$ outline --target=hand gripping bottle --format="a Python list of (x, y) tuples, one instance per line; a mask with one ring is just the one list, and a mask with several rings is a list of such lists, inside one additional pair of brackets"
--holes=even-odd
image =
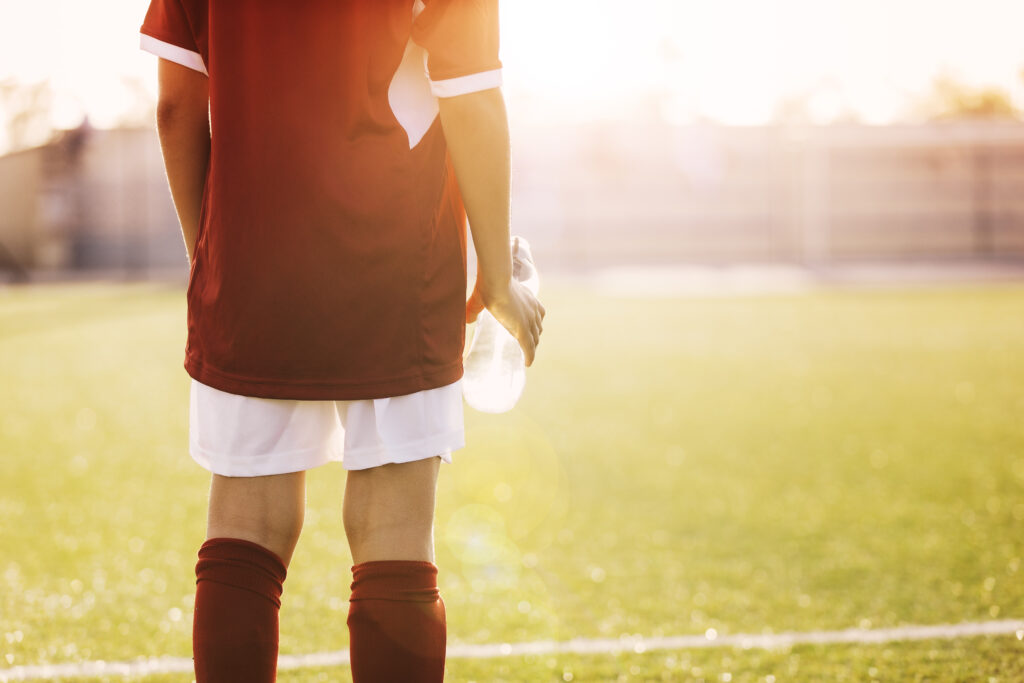
[[(518, 341), (485, 309), (478, 315), (470, 349), (464, 364), (463, 393), (468, 404), (479, 412), (500, 413), (510, 410), (521, 396), (525, 383), (525, 357)], [(536, 296), (539, 288), (538, 276), (527, 241), (517, 236), (512, 238), (513, 268), (513, 277), (525, 286)]]

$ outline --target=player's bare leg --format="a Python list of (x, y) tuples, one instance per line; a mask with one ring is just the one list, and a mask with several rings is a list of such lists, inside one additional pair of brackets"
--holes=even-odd
[(207, 529), (207, 538), (238, 538), (262, 545), (277, 554), (288, 566), (302, 529), (305, 509), (305, 471), (294, 473), (256, 477), (226, 477), (216, 474), (212, 477)]
[(366, 469), (348, 471), (343, 507), (343, 520), (354, 563), (381, 560), (411, 560), (434, 561), (433, 525), (437, 479), (441, 460), (436, 456), (406, 463), (393, 463)]
[(193, 650), (197, 683), (271, 683), (275, 680), (278, 651), (278, 613), (287, 568), (302, 528), (305, 504), (305, 472), (270, 476), (238, 478), (213, 475), (206, 540), (200, 549), (196, 569), (197, 583), (193, 633)]
[(437, 589), (437, 568), (434, 564), (433, 523), (440, 456), (405, 463), (394, 463), (368, 469), (348, 471), (343, 510), (344, 523), (354, 563), (352, 593), (348, 619), (352, 673), (355, 683), (375, 681), (403, 681), (409, 683), (441, 682), (444, 675), (446, 628), (444, 603)]

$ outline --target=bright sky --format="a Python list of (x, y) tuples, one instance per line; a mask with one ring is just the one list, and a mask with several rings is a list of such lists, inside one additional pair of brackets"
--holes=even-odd
[[(660, 92), (666, 102), (663, 113), (671, 120), (686, 121), (702, 115), (733, 125), (768, 122), (779, 99), (791, 93), (811, 93), (814, 112), (825, 122), (843, 106), (850, 107), (869, 123), (884, 123), (904, 117), (909, 101), (927, 91), (934, 77), (943, 71), (969, 84), (1001, 87), (1024, 108), (1024, 41), (1019, 37), (1024, 15), (1022, 0), (601, 0), (503, 0), (502, 7), (502, 53), (509, 104), (514, 116), (547, 120), (580, 120), (631, 115), (645, 93)], [(122, 79), (139, 79), (147, 91), (155, 95), (155, 58), (137, 49), (138, 31), (148, 0), (0, 0), (0, 81), (49, 79), (57, 94), (54, 123), (62, 128), (76, 125), (85, 112), (97, 127), (115, 125), (134, 97)]]

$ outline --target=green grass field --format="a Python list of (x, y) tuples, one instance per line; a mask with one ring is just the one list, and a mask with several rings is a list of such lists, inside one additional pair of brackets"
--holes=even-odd
[[(783, 632), (1024, 618), (1024, 285), (892, 292), (840, 292), (733, 298), (633, 299), (598, 296), (567, 286), (545, 290), (545, 333), (520, 406), (504, 416), (467, 413), (467, 447), (441, 468), (435, 545), (452, 644), (596, 637)], [(208, 477), (187, 454), (188, 379), (183, 369), (184, 292), (149, 284), (0, 288), (0, 666), (166, 655), (189, 657), (195, 553), (203, 538)], [(863, 645), (801, 646), (776, 650), (720, 649), (448, 660), (448, 681), (903, 681), (1024, 681), (1024, 641), (1013, 636)], [(290, 569), (281, 616), (282, 654), (345, 649), (351, 561), (341, 523), (344, 469), (333, 463), (310, 473), (307, 524)], [(282, 671), (281, 681), (346, 681), (348, 669)], [(188, 682), (188, 674), (144, 680)]]

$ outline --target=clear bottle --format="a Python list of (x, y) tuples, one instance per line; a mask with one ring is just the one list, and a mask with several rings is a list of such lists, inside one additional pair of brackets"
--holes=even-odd
[[(510, 410), (518, 400), (525, 386), (525, 357), (518, 341), (485, 309), (478, 315), (470, 349), (464, 363), (463, 392), (466, 402), (476, 410), (489, 413), (501, 413)], [(528, 242), (516, 235), (512, 238), (513, 276), (536, 296), (539, 289), (539, 280)]]

